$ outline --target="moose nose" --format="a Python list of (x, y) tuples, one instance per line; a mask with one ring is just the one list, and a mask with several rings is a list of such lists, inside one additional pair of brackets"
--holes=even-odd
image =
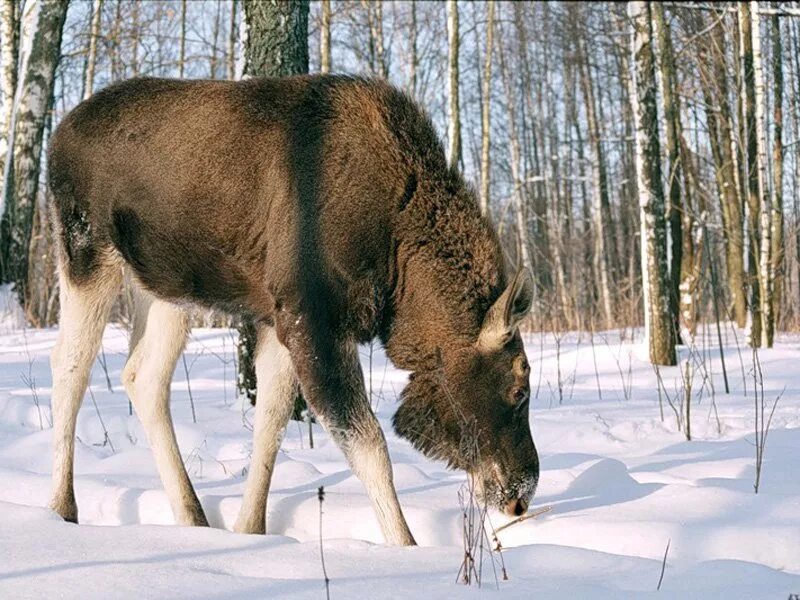
[(519, 498), (521, 499), (512, 500), (507, 503), (506, 508), (506, 513), (510, 516), (520, 516), (525, 513), (528, 507), (528, 504), (526, 500)]

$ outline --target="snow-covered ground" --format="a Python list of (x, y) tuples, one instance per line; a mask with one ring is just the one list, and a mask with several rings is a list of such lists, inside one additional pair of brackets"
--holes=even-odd
[[(325, 486), (322, 542), (332, 598), (578, 597), (785, 598), (800, 591), (800, 339), (783, 336), (774, 350), (760, 352), (768, 403), (782, 393), (768, 438), (760, 493), (755, 495), (754, 402), (751, 353), (737, 349), (731, 329), (726, 332), (726, 357), (732, 394), (725, 395), (717, 348), (708, 348), (705, 364), (713, 375), (714, 395), (699, 369), (695, 377), (691, 441), (686, 441), (667, 402), (684, 392), (679, 368), (661, 369), (664, 421), (660, 417), (657, 376), (645, 359), (642, 343), (621, 340), (621, 332), (556, 338), (533, 333), (527, 337), (534, 398), (531, 419), (543, 470), (534, 507), (552, 506), (551, 512), (499, 532), (508, 581), (494, 575), (491, 558), (484, 552), (482, 590), (455, 583), (463, 552), (458, 494), (465, 477), (423, 458), (392, 432), (390, 422), (407, 375), (389, 366), (380, 350), (362, 352), (375, 408), (387, 434), (401, 502), (419, 548), (386, 547), (361, 484), (351, 474), (340, 452), (318, 426), (314, 426), (314, 449), (309, 448), (306, 427), (291, 423), (278, 460), (270, 498), (267, 537), (231, 534), (250, 457), (252, 411), (234, 396), (234, 340), (227, 330), (195, 330), (173, 384), (173, 413), (184, 459), (213, 528), (175, 527), (143, 433), (119, 382), (127, 345), (126, 332), (112, 325), (106, 332), (103, 351), (111, 389), (99, 359), (79, 418), (76, 460), (76, 490), (82, 525), (65, 524), (48, 509), (51, 438), (49, 352), (56, 338), (56, 330), (25, 330), (7, 316), (0, 325), (0, 598), (222, 597), (324, 598), (317, 487)], [(668, 542), (669, 548), (661, 591), (656, 591)], [(510, 519), (491, 513), (491, 525), (498, 527)]]

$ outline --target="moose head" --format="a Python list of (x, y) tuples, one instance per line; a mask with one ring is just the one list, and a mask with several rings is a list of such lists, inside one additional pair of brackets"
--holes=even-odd
[(519, 330), (519, 323), (528, 313), (532, 304), (533, 288), (530, 272), (522, 269), (485, 314), (479, 333), (470, 344), (439, 348), (438, 368), (413, 373), (402, 395), (402, 404), (394, 418), (395, 431), (431, 459), (445, 460), (450, 467), (466, 470), (475, 480), (479, 498), (510, 515), (520, 515), (525, 512), (537, 486), (540, 464), (529, 426), (530, 370)]

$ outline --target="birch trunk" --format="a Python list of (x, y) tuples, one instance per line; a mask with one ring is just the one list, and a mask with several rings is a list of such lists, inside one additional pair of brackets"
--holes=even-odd
[(185, 57), (186, 41), (186, 24), (187, 0), (181, 0), (180, 34), (179, 47), (179, 58), (178, 62), (179, 70), (179, 78), (183, 79), (185, 72), (185, 63), (186, 55)]
[[(517, 237), (517, 256), (520, 266), (530, 269), (531, 265), (530, 250), (525, 212), (526, 206), (524, 186), (520, 176), (520, 166), (521, 158), (519, 138), (515, 112), (513, 90), (502, 42), (498, 46), (498, 57), (505, 96), (509, 134), (509, 155), (513, 186), (512, 195), (514, 206), (514, 220)], [(500, 31), (502, 38), (502, 27)]]
[(760, 205), (759, 287), (762, 318), (761, 347), (771, 347), (774, 335), (773, 290), (774, 275), (772, 271), (772, 203), (767, 178), (767, 147), (765, 113), (765, 101), (759, 10), (759, 3), (755, 0), (750, 2), (755, 111), (756, 157), (756, 164), (758, 188), (758, 197)]
[[(704, 96), (706, 118), (718, 190), (724, 237), (728, 285), (733, 311), (733, 317), (738, 326), (744, 328), (747, 322), (747, 286), (744, 264), (744, 244), (743, 197), (740, 193), (737, 153), (732, 125), (733, 117), (729, 97), (728, 76), (725, 58), (726, 38), (723, 25), (719, 24), (711, 31), (710, 40), (704, 38), (705, 51), (709, 56), (710, 67), (701, 61), (701, 71), (705, 75), (702, 87)], [(703, 30), (704, 22), (695, 27), (696, 33)]]
[(458, 167), (461, 162), (461, 139), (459, 93), (459, 20), (457, 0), (447, 0), (448, 61), (448, 105), (449, 109), (448, 116), (448, 160), (453, 167)]
[(482, 103), (481, 124), (482, 128), (481, 149), (481, 180), (480, 203), (481, 210), (484, 215), (489, 215), (490, 165), (490, 111), (492, 59), (495, 4), (495, 0), (487, 0), (487, 29), (486, 52), (484, 64), (482, 84)]
[[(780, 320), (779, 308), (784, 282), (784, 257), (785, 259), (783, 228), (783, 143), (782, 139), (783, 131), (783, 69), (782, 58), (781, 27), (778, 15), (772, 14), (771, 21), (773, 72), (773, 112), (773, 155), (772, 159), (773, 181), (771, 236), (772, 240), (771, 255), (771, 267), (770, 271), (773, 277), (773, 295), (771, 304), (772, 308), (773, 330)], [(773, 336), (770, 336), (768, 347), (772, 347)]]
[(212, 40), (211, 55), (209, 59), (209, 71), (211, 79), (217, 79), (217, 69), (219, 60), (218, 53), (218, 46), (220, 30), (220, 26), (222, 15), (222, 0), (217, 0), (217, 7), (212, 35)]
[[(3, 105), (0, 109), (0, 183), (5, 175), (5, 168), (9, 142), (15, 92), (17, 84), (18, 52), (18, 27), (17, 0), (0, 0), (0, 101)], [(0, 195), (0, 216), (3, 212), (4, 198)]]
[[(663, 107), (666, 133), (667, 153), (670, 168), (667, 179), (669, 204), (667, 210), (669, 230), (669, 243), (671, 252), (669, 300), (673, 331), (678, 339), (680, 330), (680, 309), (684, 242), (683, 237), (682, 217), (691, 220), (691, 213), (685, 205), (682, 198), (681, 185), (684, 177), (680, 145), (682, 130), (680, 119), (680, 102), (675, 91), (676, 81), (670, 27), (665, 18), (663, 5), (659, 2), (652, 2), (651, 9), (658, 45)], [(691, 306), (687, 306), (690, 315), (695, 311)], [(686, 238), (691, 244), (691, 236)]]
[(575, 42), (578, 46), (578, 60), (580, 71), (580, 78), (587, 118), (589, 144), (593, 153), (591, 168), (592, 172), (592, 196), (594, 232), (594, 251), (593, 256), (595, 272), (599, 279), (598, 289), (604, 318), (603, 327), (612, 327), (615, 321), (612, 290), (613, 278), (611, 267), (615, 251), (609, 243), (610, 206), (606, 167), (595, 103), (594, 87), (588, 62), (588, 53), (583, 36)]
[(651, 10), (649, 2), (634, 1), (628, 3), (629, 13), (633, 27), (632, 55), (634, 66), (634, 84), (636, 92), (633, 100), (636, 131), (636, 161), (637, 179), (641, 216), (641, 241), (645, 320), (645, 331), (648, 342), (651, 363), (666, 365), (676, 365), (675, 346), (669, 307), (669, 285), (667, 269), (667, 254), (664, 198), (661, 175), (654, 56), (652, 42)]
[(740, 2), (738, 14), (740, 52), (743, 70), (741, 81), (744, 90), (740, 95), (744, 103), (742, 124), (743, 128), (743, 143), (745, 147), (743, 170), (746, 175), (748, 220), (749, 231), (748, 242), (748, 264), (750, 299), (750, 318), (749, 343), (756, 347), (760, 346), (762, 340), (761, 287), (760, 260), (759, 251), (761, 247), (761, 212), (762, 208), (761, 179), (759, 170), (757, 121), (756, 112), (756, 80), (754, 72), (753, 24), (751, 12), (751, 5), (747, 2)]
[(416, 0), (410, 0), (410, 31), (409, 82), (409, 94), (415, 99), (417, 95), (417, 75), (418, 59), (417, 36), (417, 9)]
[(321, 21), (320, 44), (320, 73), (325, 74), (330, 73), (331, 67), (330, 29), (331, 21), (331, 11), (330, 0), (322, 0), (321, 9), (322, 17)]
[(60, 57), (61, 38), (68, 4), (61, 0), (40, 0), (27, 3), (22, 18), (22, 58), (10, 130), (10, 145), (3, 187), (5, 202), (3, 218), (0, 227), (0, 252), (3, 266), (2, 281), (14, 283), (20, 302), (24, 307), (27, 295), (28, 258), (38, 186), (42, 144), (46, 118), (51, 103), (55, 73)]
[(88, 99), (93, 93), (97, 56), (97, 43), (100, 32), (103, 3), (103, 0), (93, 0), (92, 17), (86, 71), (83, 99)]
[(226, 56), (227, 79), (232, 80), (236, 78), (236, 57), (237, 25), (237, 0), (231, 0), (230, 19), (228, 35), (228, 46)]

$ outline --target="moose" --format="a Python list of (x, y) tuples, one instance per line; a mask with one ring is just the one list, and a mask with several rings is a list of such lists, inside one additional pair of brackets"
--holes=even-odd
[(518, 326), (533, 304), (531, 273), (508, 266), (498, 236), (460, 173), (449, 164), (430, 119), (408, 96), (383, 81), (357, 77), (320, 75), (224, 82), (139, 78), (112, 85), (78, 105), (60, 124), (49, 145), (49, 179), (55, 235), (59, 247), (60, 329), (52, 355), (54, 444), (52, 508), (65, 520), (78, 523), (73, 477), (76, 418), (114, 299), (126, 278), (136, 290), (137, 300), (123, 384), (142, 423), (177, 523), (207, 526), (205, 514), (182, 463), (169, 408), (170, 379), (186, 341), (192, 308), (210, 307), (257, 323), (257, 387), (252, 458), (235, 532), (265, 533), (267, 496), (279, 446), (299, 389), (366, 489), (387, 543), (415, 544), (397, 499), (385, 437), (368, 401), (357, 346), (378, 337), (394, 365), (411, 372), (393, 420), (394, 430), (427, 456), (469, 473), (485, 503), (514, 516), (525, 512), (538, 484), (539, 462), (529, 425), (529, 367)]

